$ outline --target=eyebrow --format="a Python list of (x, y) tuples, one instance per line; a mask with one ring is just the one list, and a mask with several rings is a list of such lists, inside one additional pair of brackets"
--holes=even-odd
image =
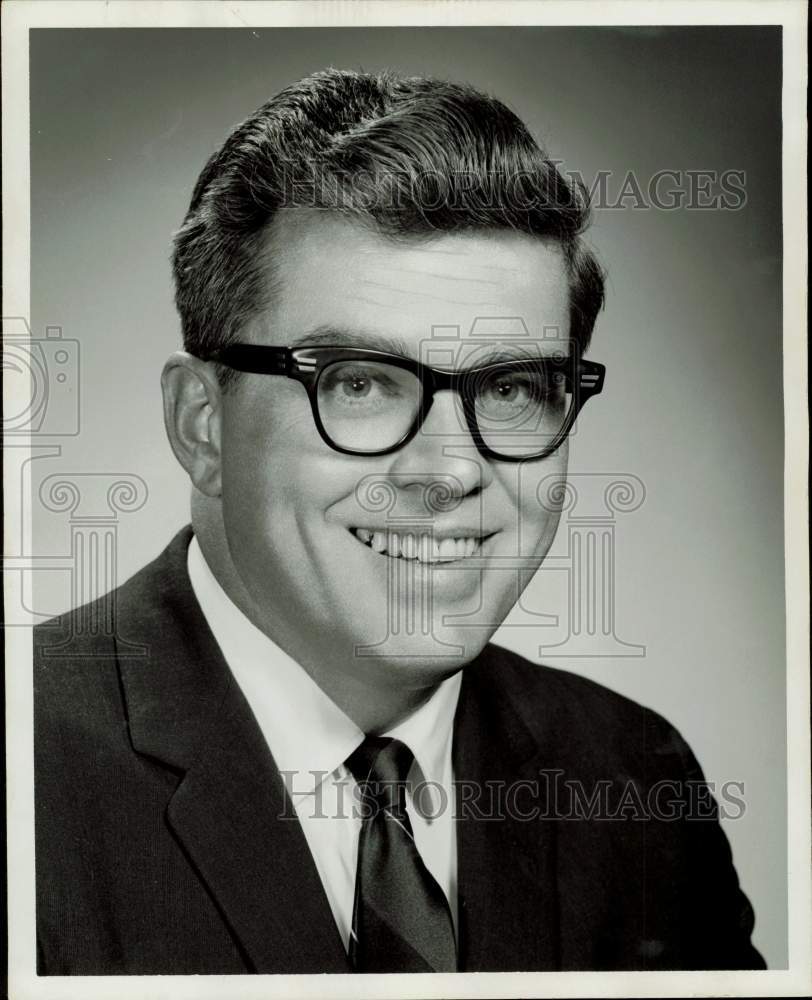
[(543, 360), (549, 361), (551, 354), (546, 354), (539, 350), (535, 352), (523, 351), (509, 351), (494, 345), (490, 350), (476, 353), (473, 358), (475, 363), (469, 367), (478, 367), (509, 362)]
[[(314, 346), (330, 346), (376, 350), (411, 359), (415, 358), (414, 350), (401, 338), (376, 332), (328, 324), (319, 326), (297, 338), (293, 338), (289, 344), (291, 348)], [(472, 364), (468, 364), (462, 369), (453, 369), (459, 371), (520, 360), (531, 360), (547, 357), (542, 350), (537, 353), (509, 351), (495, 343), (489, 350), (475, 353)], [(422, 343), (434, 343), (433, 338), (428, 337)], [(439, 366), (448, 371), (445, 366)], [(542, 346), (536, 342), (537, 347)]]
[(332, 325), (322, 325), (292, 340), (289, 346), (293, 348), (297, 347), (316, 346), (354, 347), (396, 354), (406, 357), (412, 357), (413, 353), (403, 339), (375, 332)]

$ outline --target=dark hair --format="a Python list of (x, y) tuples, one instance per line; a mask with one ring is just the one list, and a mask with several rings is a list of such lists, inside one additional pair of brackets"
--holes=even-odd
[(268, 255), (262, 251), (266, 228), (279, 208), (315, 208), (333, 211), (394, 239), (465, 230), (508, 229), (557, 241), (565, 254), (570, 280), (571, 337), (585, 350), (604, 297), (603, 272), (580, 236), (588, 222), (589, 200), (582, 184), (570, 185), (517, 116), (499, 101), (466, 85), (426, 78), (406, 78), (387, 73), (377, 75), (332, 69), (314, 74), (283, 90), (232, 131), (219, 151), (212, 155), (197, 181), (185, 220), (174, 238), (173, 268), (185, 350), (202, 357), (237, 339), (242, 325), (268, 304)]

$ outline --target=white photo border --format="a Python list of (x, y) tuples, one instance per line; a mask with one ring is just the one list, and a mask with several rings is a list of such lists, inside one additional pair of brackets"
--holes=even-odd
[[(37, 977), (35, 936), (32, 651), (28, 629), (8, 629), (6, 685), (7, 706), (8, 944), (9, 995), (16, 1000), (80, 997), (196, 998), (345, 997), (499, 997), (549, 995), (565, 997), (776, 996), (804, 996), (812, 992), (812, 884), (810, 824), (809, 639), (807, 342), (806, 99), (806, 5), (800, 0), (642, 2), (445, 0), (442, 4), (420, 0), (360, 0), (356, 2), (152, 2), (148, 0), (8, 0), (2, 5), (3, 113), (3, 316), (30, 316), (30, 180), (29, 175), (28, 30), (40, 27), (168, 28), (179, 27), (235, 28), (280, 26), (313, 27), (524, 25), (783, 25), (783, 299), (785, 435), (785, 572), (786, 592), (789, 879), (789, 969), (752, 972), (489, 973), (417, 976), (103, 976)], [(20, 538), (30, 520), (24, 516), (25, 483), (11, 484), (5, 479), (6, 538)]]

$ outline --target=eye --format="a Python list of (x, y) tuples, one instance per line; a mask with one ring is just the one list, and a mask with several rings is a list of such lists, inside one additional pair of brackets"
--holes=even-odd
[(492, 406), (512, 406), (521, 405), (538, 398), (543, 392), (543, 380), (531, 373), (519, 372), (497, 372), (490, 376), (481, 387), (478, 394), (483, 401)]
[(515, 380), (507, 378), (501, 378), (495, 381), (491, 387), (491, 392), (500, 399), (504, 401), (514, 401), (518, 396), (522, 388), (517, 384)]
[(339, 379), (338, 383), (345, 395), (358, 398), (369, 395), (371, 389), (371, 380), (366, 376), (358, 374), (349, 374)]
[(420, 387), (411, 373), (385, 363), (348, 361), (335, 364), (324, 371), (319, 386), (319, 398), (322, 403), (347, 411), (352, 410), (357, 415), (391, 410), (407, 402), (410, 407)]
[(378, 394), (391, 394), (397, 391), (397, 386), (382, 365), (356, 365), (345, 364), (337, 365), (325, 372), (323, 380), (323, 389), (335, 393), (339, 393), (349, 398), (360, 399)]

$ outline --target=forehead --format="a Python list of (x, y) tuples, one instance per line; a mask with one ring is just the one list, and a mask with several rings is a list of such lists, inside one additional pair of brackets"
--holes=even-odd
[(556, 244), (509, 231), (445, 233), (427, 239), (407, 238), (395, 241), (332, 214), (297, 210), (278, 215), (268, 239), (266, 271), (270, 285), (272, 306), (252, 324), (251, 339), (270, 344), (356, 339), (358, 346), (373, 337), (397, 342), (406, 353), (418, 356), (426, 339), (451, 336), (471, 345), (510, 342), (537, 354), (543, 344), (565, 339), (568, 334), (569, 296), (566, 268), (562, 251)]

